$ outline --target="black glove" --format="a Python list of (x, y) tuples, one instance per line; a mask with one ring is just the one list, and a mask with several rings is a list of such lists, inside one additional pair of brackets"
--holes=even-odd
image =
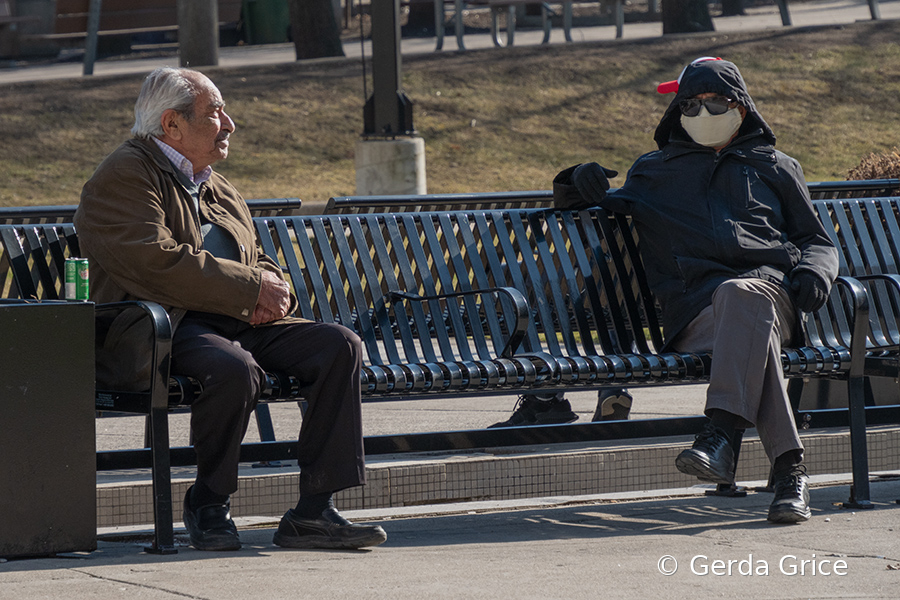
[(791, 288), (795, 293), (796, 306), (800, 311), (807, 312), (813, 312), (818, 310), (824, 306), (827, 298), (827, 286), (821, 277), (809, 270), (800, 270), (794, 272), (791, 277)]
[[(606, 196), (606, 192), (609, 188), (608, 178), (618, 176), (617, 172), (603, 168), (597, 163), (575, 165), (560, 172), (553, 180), (554, 202), (554, 208), (562, 210), (578, 210), (594, 206)], [(594, 188), (599, 190), (596, 194), (592, 192)]]
[(607, 196), (606, 192), (610, 188), (608, 178), (617, 176), (619, 172), (603, 168), (597, 162), (580, 164), (572, 173), (572, 182), (584, 198), (594, 205), (598, 204)]

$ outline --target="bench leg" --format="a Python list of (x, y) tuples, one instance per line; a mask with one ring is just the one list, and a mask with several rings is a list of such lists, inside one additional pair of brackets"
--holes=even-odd
[(434, 51), (442, 51), (444, 35), (444, 0), (434, 0), (435, 24), (436, 46)]
[(551, 23), (551, 6), (546, 2), (542, 2), (541, 5), (542, 26), (544, 35), (541, 44), (548, 44), (550, 41), (552, 24)]
[(457, 40), (458, 50), (465, 50), (464, 40), (463, 5), (463, 0), (455, 0), (454, 28), (455, 34)]
[(152, 408), (149, 417), (151, 438), (152, 484), (155, 532), (153, 545), (145, 548), (146, 552), (156, 554), (177, 554), (174, 543), (173, 520), (173, 508), (171, 482), (169, 447), (168, 418), (167, 409)]
[[(258, 403), (254, 411), (259, 432), (260, 440), (264, 442), (271, 441), (276, 441), (273, 423), (268, 404)], [(252, 467), (258, 468), (265, 467), (281, 467), (287, 465), (281, 461), (261, 461), (253, 464)]]
[(255, 408), (255, 414), (261, 442), (262, 441), (274, 441), (276, 440), (270, 412), (268, 405), (260, 403)]
[(615, 9), (614, 7), (615, 13), (616, 39), (620, 39), (623, 37), (624, 23), (624, 13), (623, 0), (616, 0)]
[(495, 7), (491, 9), (491, 26), (493, 43), (495, 47), (512, 47), (514, 43), (514, 38), (516, 22), (516, 8), (513, 4), (506, 8), (507, 15), (506, 32), (506, 45), (501, 42), (499, 31), (499, 15), (503, 12), (503, 7)]
[(851, 377), (848, 382), (848, 394), (851, 450), (852, 456), (852, 481), (850, 499), (842, 505), (847, 508), (864, 509), (873, 508), (870, 498), (866, 429), (864, 377)]
[(786, 0), (775, 0), (779, 10), (783, 26), (788, 27), (792, 25), (789, 9), (787, 5)]

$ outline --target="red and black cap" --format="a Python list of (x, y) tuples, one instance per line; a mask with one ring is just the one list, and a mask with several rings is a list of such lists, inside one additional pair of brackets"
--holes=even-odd
[[(679, 85), (684, 74), (688, 67), (686, 66), (682, 71), (677, 80), (660, 83), (657, 88), (657, 92), (662, 94), (669, 93), (675, 93), (679, 90)], [(689, 66), (708, 61), (718, 61), (723, 59), (718, 57), (700, 57), (691, 62)]]

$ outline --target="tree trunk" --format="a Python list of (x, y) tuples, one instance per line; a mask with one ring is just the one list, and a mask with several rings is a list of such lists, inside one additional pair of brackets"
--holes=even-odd
[(661, 7), (663, 30), (663, 34), (714, 31), (713, 23), (709, 11), (707, 0), (661, 0)]
[(326, 57), (345, 56), (340, 37), (340, 29), (335, 17), (332, 0), (289, 0), (292, 37), (294, 42), (297, 60)]

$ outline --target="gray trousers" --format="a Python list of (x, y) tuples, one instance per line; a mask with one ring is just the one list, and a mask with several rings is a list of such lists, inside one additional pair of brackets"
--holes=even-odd
[(720, 409), (743, 418), (745, 427), (755, 426), (770, 461), (787, 451), (803, 448), (797, 431), (782, 369), (781, 356), (782, 343), (789, 343), (797, 321), (797, 313), (788, 293), (779, 285), (760, 279), (733, 279), (722, 283), (713, 294), (712, 305), (703, 310), (673, 341), (672, 347), (681, 352), (712, 351), (713, 357), (706, 406), (707, 415), (711, 409)]

